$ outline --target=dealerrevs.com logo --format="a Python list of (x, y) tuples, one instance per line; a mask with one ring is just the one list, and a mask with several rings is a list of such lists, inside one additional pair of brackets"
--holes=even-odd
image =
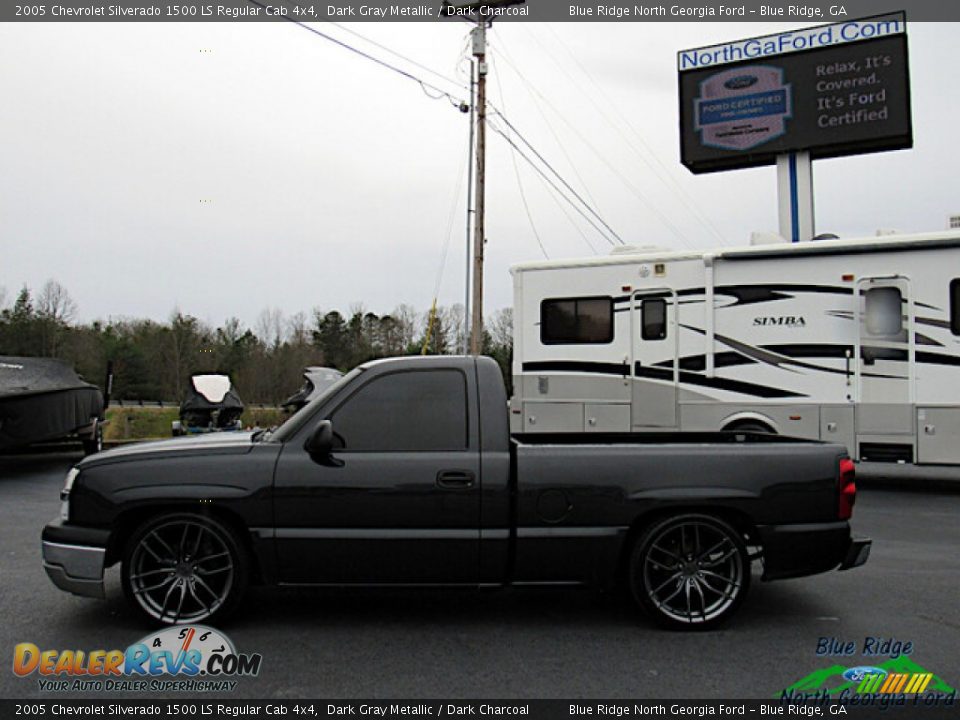
[(262, 654), (238, 653), (229, 637), (212, 628), (196, 625), (167, 628), (145, 637), (123, 650), (42, 650), (34, 643), (19, 643), (14, 648), (13, 671), (17, 676), (25, 678), (37, 675), (40, 690), (49, 692), (76, 691), (148, 691), (221, 692), (234, 690), (240, 677), (258, 676), (262, 662)]

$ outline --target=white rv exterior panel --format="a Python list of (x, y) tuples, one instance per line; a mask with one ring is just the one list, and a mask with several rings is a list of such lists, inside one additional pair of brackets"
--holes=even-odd
[[(691, 252), (639, 249), (601, 258), (530, 263), (513, 268), (515, 296), (514, 382), (526, 418), (530, 401), (603, 405), (630, 406), (630, 428), (637, 432), (665, 429), (717, 430), (735, 416), (765, 418), (780, 433), (842, 441), (857, 453), (864, 446), (873, 457), (898, 461), (916, 452), (919, 462), (946, 462), (952, 455), (938, 432), (927, 436), (917, 408), (935, 406), (938, 427), (952, 417), (939, 412), (960, 409), (960, 331), (960, 299), (949, 297), (960, 285), (960, 232), (824, 241)], [(614, 330), (609, 342), (546, 344), (541, 338), (541, 305), (546, 299), (611, 298)], [(667, 334), (644, 338), (642, 299), (660, 293), (668, 302)], [(572, 413), (561, 423), (565, 428), (576, 422)], [(538, 429), (553, 429), (554, 420)]]

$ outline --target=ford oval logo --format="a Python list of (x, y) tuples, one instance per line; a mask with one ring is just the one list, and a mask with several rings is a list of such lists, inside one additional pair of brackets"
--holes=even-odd
[(856, 682), (862, 681), (865, 676), (876, 674), (887, 675), (887, 671), (881, 668), (870, 666), (856, 666), (848, 669), (842, 674), (843, 678), (849, 681)]
[(741, 75), (732, 78), (724, 83), (724, 87), (733, 90), (746, 88), (758, 83), (758, 77), (751, 75)]

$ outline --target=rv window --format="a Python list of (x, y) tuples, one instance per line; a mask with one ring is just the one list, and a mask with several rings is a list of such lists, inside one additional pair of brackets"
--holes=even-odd
[(951, 332), (955, 335), (960, 335), (960, 279), (953, 279), (950, 284), (950, 304)]
[(544, 300), (541, 305), (541, 340), (543, 344), (599, 344), (610, 343), (613, 339), (613, 301), (611, 297), (593, 297), (591, 298), (569, 298)]
[(666, 312), (666, 301), (661, 298), (644, 298), (641, 303), (642, 321), (642, 331), (641, 335), (643, 340), (660, 340), (666, 338), (667, 333)]
[(865, 294), (865, 303), (866, 327), (868, 334), (876, 336), (887, 336), (898, 335), (902, 330), (902, 297), (899, 289), (891, 287), (869, 289)]

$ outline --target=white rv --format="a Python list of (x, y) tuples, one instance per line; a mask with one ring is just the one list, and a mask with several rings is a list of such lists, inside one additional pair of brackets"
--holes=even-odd
[(608, 257), (524, 264), (514, 267), (514, 396), (510, 403), (514, 432), (633, 432), (679, 430), (755, 430), (842, 442), (860, 460), (933, 464), (960, 463), (960, 230), (948, 233), (760, 245), (709, 252), (683, 252), (646, 248), (620, 248)]

